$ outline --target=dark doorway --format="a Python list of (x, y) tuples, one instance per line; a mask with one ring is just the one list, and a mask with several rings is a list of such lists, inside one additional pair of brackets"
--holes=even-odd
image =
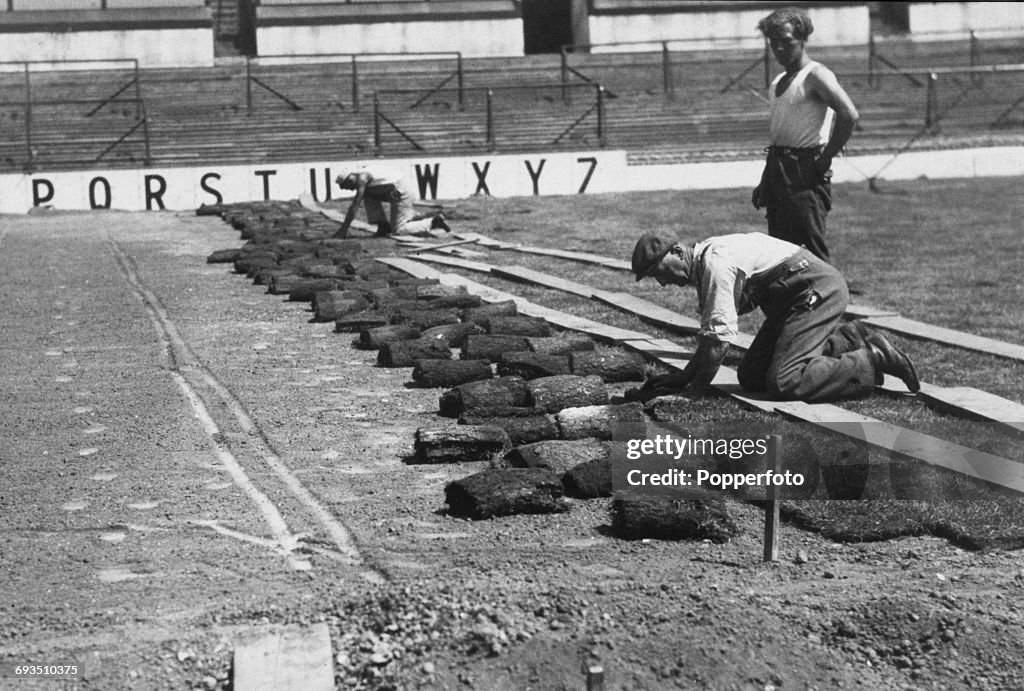
[(571, 0), (522, 0), (522, 8), (524, 39), (524, 52), (528, 54), (549, 53), (559, 53), (562, 45), (573, 44)]

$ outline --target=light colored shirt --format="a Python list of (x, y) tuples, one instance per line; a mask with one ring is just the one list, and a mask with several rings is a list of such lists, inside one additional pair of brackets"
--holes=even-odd
[(826, 143), (830, 135), (835, 114), (833, 110), (823, 103), (810, 97), (807, 91), (806, 80), (812, 69), (829, 70), (818, 62), (811, 61), (799, 71), (782, 94), (776, 97), (776, 87), (785, 75), (785, 71), (774, 79), (769, 89), (770, 119), (769, 123), (770, 143), (775, 146), (781, 146), (797, 148), (814, 148)]
[(701, 324), (699, 335), (725, 343), (734, 343), (739, 333), (738, 314), (752, 310), (750, 282), (762, 276), (801, 249), (796, 245), (759, 232), (734, 234), (712, 237), (695, 245), (689, 282), (697, 289)]

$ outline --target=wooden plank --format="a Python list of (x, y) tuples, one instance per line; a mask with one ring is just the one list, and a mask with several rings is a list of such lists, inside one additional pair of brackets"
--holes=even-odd
[(585, 285), (520, 266), (493, 266), (490, 272), (496, 276), (508, 279), (521, 281), (559, 290), (590, 299), (596, 291), (592, 288)]
[(520, 252), (568, 259), (585, 263), (594, 264), (617, 270), (631, 270), (630, 262), (625, 261), (594, 254), (538, 247), (516, 245), (502, 249), (507, 249)]
[(692, 357), (693, 353), (693, 349), (685, 348), (666, 339), (645, 339), (643, 340), (626, 340), (622, 342), (622, 345), (627, 348), (640, 353), (650, 358), (667, 357), (673, 357), (685, 359)]
[(331, 691), (335, 688), (332, 650), (328, 627), (325, 622), (307, 627), (293, 625), (285, 626), (261, 627), (251, 636), (245, 636), (234, 651), (234, 675), (232, 688), (236, 691), (278, 691), (282, 689), (302, 689), (306, 691)]
[(873, 327), (882, 328), (901, 334), (967, 349), (1017, 360), (1024, 360), (1024, 346), (1000, 341), (955, 330), (928, 324), (898, 316), (865, 318), (865, 323)]
[(876, 317), (899, 316), (899, 313), (895, 311), (876, 308), (865, 305), (851, 305), (847, 306), (845, 313), (848, 318), (855, 319), (863, 319)]
[(812, 424), (865, 442), (884, 451), (891, 452), (986, 481), (1024, 493), (1024, 464), (972, 449), (882, 421), (857, 414), (829, 404), (810, 404), (795, 402), (787, 402), (777, 406), (776, 411), (787, 417)]
[(923, 383), (921, 390), (917, 395), (931, 405), (959, 416), (990, 422), (1009, 432), (1016, 434), (1024, 434), (1024, 405), (1008, 399), (970, 387), (951, 387), (945, 388)]
[(697, 320), (681, 315), (674, 311), (651, 302), (627, 293), (604, 291), (594, 291), (593, 298), (600, 302), (634, 314), (645, 320), (661, 326), (667, 326), (694, 333), (700, 329), (700, 324)]
[(602, 324), (595, 322), (582, 330), (587, 334), (595, 337), (613, 341), (634, 340), (642, 340), (650, 337), (646, 334), (630, 330)]
[(401, 257), (377, 257), (376, 261), (409, 274), (416, 278), (438, 278), (443, 274), (433, 268), (407, 258)]
[(461, 268), (480, 273), (490, 273), (492, 267), (488, 264), (475, 261), (440, 255), (418, 255), (417, 260)]

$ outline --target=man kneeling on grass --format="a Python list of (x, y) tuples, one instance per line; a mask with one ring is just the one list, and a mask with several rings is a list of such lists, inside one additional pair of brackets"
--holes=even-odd
[[(440, 237), (451, 230), (442, 214), (438, 213), (424, 218), (417, 218), (414, 213), (413, 196), (408, 180), (398, 171), (383, 165), (374, 164), (340, 174), (335, 181), (341, 189), (356, 192), (336, 237), (345, 238), (361, 202), (364, 206), (368, 223), (377, 225), (377, 235), (413, 235), (425, 237)], [(384, 212), (384, 203), (389, 205), (389, 213)]]
[(696, 353), (681, 373), (650, 377), (641, 388), (632, 390), (627, 396), (644, 401), (662, 395), (679, 393), (685, 389), (696, 392), (712, 382), (729, 347), (738, 337), (738, 316), (760, 306), (766, 318), (738, 367), (738, 382), (747, 391), (766, 392), (776, 399), (821, 402), (862, 396), (881, 383), (883, 374), (898, 376), (913, 393), (921, 389), (912, 361), (878, 332), (869, 331), (862, 322), (843, 323), (842, 318), (848, 303), (848, 287), (842, 275), (833, 267), (797, 245), (760, 233), (724, 235), (689, 244), (651, 234), (642, 235), (634, 249), (631, 266), (637, 281), (650, 276), (661, 284), (692, 285), (697, 289), (701, 322)]

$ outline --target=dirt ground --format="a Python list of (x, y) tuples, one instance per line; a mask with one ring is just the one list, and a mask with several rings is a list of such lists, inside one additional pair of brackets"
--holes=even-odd
[(406, 465), (416, 428), (436, 423), (439, 391), (408, 388), (409, 370), (374, 368), (375, 352), (352, 349), (349, 336), (309, 321), (308, 305), (274, 297), (224, 266), (204, 263), (211, 250), (241, 245), (237, 232), (219, 220), (180, 213), (107, 213), (0, 217), (0, 378), (4, 412), (0, 424), (0, 664), (82, 664), (81, 679), (49, 683), (0, 676), (1, 689), (228, 689), (233, 646), (249, 631), (272, 624), (329, 623), (338, 689), (583, 689), (589, 667), (601, 666), (605, 689), (1024, 689), (1024, 559), (1018, 551), (967, 552), (935, 537), (840, 545), (784, 525), (778, 563), (761, 562), (763, 515), (755, 506), (731, 504), (742, 533), (727, 543), (618, 540), (610, 530), (609, 500), (571, 500), (569, 513), (470, 522), (445, 515), (444, 486), (484, 465)]

